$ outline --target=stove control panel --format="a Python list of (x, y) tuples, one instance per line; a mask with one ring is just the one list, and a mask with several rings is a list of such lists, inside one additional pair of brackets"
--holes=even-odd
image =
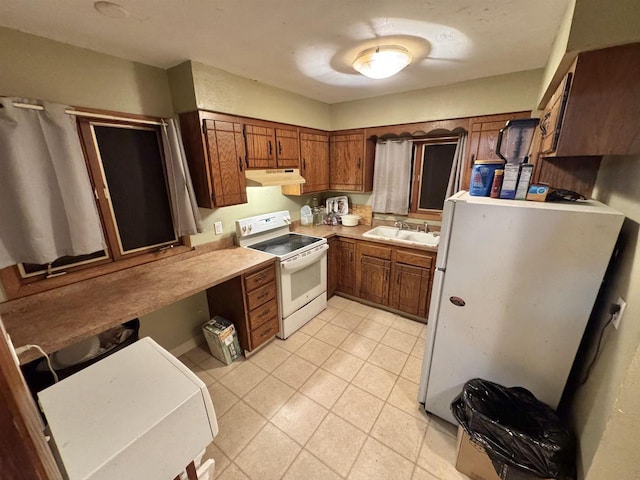
[(239, 237), (245, 237), (247, 236), (266, 232), (290, 225), (291, 223), (291, 217), (289, 211), (280, 211), (236, 220), (236, 232)]

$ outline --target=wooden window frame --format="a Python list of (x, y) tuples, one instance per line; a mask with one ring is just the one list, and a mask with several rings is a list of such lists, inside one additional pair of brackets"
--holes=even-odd
[(435, 144), (444, 144), (457, 143), (460, 137), (453, 135), (442, 136), (420, 139), (414, 141), (414, 157), (412, 167), (410, 202), (408, 217), (428, 221), (442, 221), (442, 210), (436, 209), (418, 209), (422, 177), (422, 173), (424, 161), (424, 151), (426, 145)]
[[(50, 276), (45, 273), (23, 276), (18, 265), (9, 266), (0, 270), (0, 278), (8, 299), (18, 298), (67, 285), (113, 272), (187, 252), (192, 249), (188, 236), (179, 237), (176, 232), (175, 240), (156, 245), (123, 252), (112, 208), (104, 190), (107, 186), (92, 125), (100, 125), (149, 130), (156, 130), (158, 137), (158, 144), (165, 174), (165, 185), (167, 180), (162, 139), (160, 135), (160, 127), (141, 123), (136, 120), (161, 122), (160, 118), (106, 111), (83, 109), (83, 112), (117, 116), (122, 119), (109, 119), (87, 116), (77, 116), (78, 133), (88, 174), (91, 184), (106, 242), (106, 256), (91, 261), (87, 261), (56, 269), (57, 273)], [(175, 232), (175, 218), (172, 210), (171, 215)], [(166, 185), (169, 198), (168, 185)]]

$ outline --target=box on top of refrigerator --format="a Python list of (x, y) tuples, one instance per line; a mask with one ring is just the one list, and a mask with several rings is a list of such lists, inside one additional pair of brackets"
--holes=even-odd
[(206, 341), (213, 356), (227, 365), (229, 365), (239, 356), (241, 352), (236, 331), (234, 325), (229, 321), (220, 316), (214, 316), (211, 320), (204, 324), (202, 328)]

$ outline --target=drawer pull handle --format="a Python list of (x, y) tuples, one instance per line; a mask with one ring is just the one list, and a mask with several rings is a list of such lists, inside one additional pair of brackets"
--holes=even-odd
[(265, 292), (258, 297), (259, 300), (261, 300), (265, 298), (269, 295), (269, 291)]
[(267, 335), (271, 334), (271, 330), (269, 330), (271, 329), (267, 330), (261, 333), (260, 336), (261, 337), (267, 336)]

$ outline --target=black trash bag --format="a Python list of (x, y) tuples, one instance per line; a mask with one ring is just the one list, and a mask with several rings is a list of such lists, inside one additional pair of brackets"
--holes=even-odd
[(508, 478), (533, 478), (575, 479), (575, 438), (570, 430), (564, 426), (554, 410), (540, 401), (529, 391), (520, 387), (509, 388), (481, 379), (473, 379), (466, 383), (462, 392), (451, 404), (451, 411), (473, 443), (483, 448), (492, 461), (497, 473), (501, 475), (502, 466), (505, 464), (516, 469)]

